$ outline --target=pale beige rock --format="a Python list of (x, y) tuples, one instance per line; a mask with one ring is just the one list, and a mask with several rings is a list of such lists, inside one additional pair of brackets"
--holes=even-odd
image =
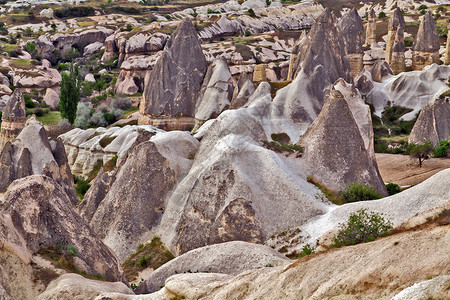
[(413, 48), (412, 66), (414, 70), (422, 70), (425, 66), (440, 62), (439, 61), (439, 53), (440, 45), (439, 38), (434, 20), (431, 11), (428, 11), (422, 18)]
[(450, 29), (450, 24), (448, 24), (447, 28), (448, 34), (447, 32), (447, 37), (446, 48), (444, 58), (444, 64), (448, 65), (449, 63), (450, 65), (450, 33), (449, 35)]
[(256, 65), (254, 70), (253, 77), (253, 82), (258, 83), (263, 81), (267, 81), (266, 70), (266, 66), (263, 64), (258, 64), (260, 65)]
[(377, 42), (376, 37), (376, 14), (374, 10), (372, 9), (371, 9), (368, 15), (368, 22), (366, 25), (366, 39), (365, 44), (369, 46)]

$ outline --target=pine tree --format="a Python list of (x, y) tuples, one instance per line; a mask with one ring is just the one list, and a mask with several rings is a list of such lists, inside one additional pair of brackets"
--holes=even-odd
[(59, 108), (62, 117), (66, 119), (73, 125), (76, 115), (77, 105), (80, 99), (81, 83), (81, 78), (78, 67), (77, 67), (70, 63), (69, 68), (69, 74), (65, 73), (67, 72), (62, 73), (62, 77), (60, 93), (60, 101)]

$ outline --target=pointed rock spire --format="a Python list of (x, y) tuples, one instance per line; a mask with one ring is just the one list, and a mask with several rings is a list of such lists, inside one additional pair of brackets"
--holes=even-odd
[(392, 48), (392, 52), (390, 62), (390, 66), (392, 70), (394, 75), (396, 75), (406, 70), (405, 57), (405, 50), (406, 50), (404, 42), (404, 34), (403, 29), (402, 27), (398, 27), (396, 33), (394, 43)]
[(388, 34), (386, 46), (386, 51), (385, 58), (386, 62), (390, 64), (394, 45), (397, 35), (398, 28), (400, 28), (404, 31), (405, 23), (402, 12), (401, 12), (400, 8), (397, 8), (391, 15), (389, 20), (388, 29)]
[(428, 11), (423, 17), (412, 49), (413, 51), (413, 66), (412, 64), (414, 70), (422, 70), (425, 66), (440, 62), (439, 61), (439, 53), (440, 45), (439, 38), (434, 20), (431, 11)]
[(365, 44), (369, 46), (373, 45), (372, 44), (377, 42), (376, 39), (376, 15), (374, 10), (372, 9), (371, 9), (368, 15), (368, 22), (366, 26), (366, 39)]
[(363, 69), (363, 61), (362, 36), (364, 32), (364, 26), (360, 17), (356, 9), (352, 9), (343, 16), (339, 22), (338, 27), (343, 36), (346, 52), (346, 56), (349, 61), (353, 78)]
[(10, 99), (7, 103), (3, 111), (2, 118), (1, 128), (0, 133), (0, 151), (3, 147), (7, 141), (11, 141), (18, 136), (21, 131), (25, 126), (26, 116), (25, 103), (24, 98), (22, 94), (19, 89), (16, 89)]

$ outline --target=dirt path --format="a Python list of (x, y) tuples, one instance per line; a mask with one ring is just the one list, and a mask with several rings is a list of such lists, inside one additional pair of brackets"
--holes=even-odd
[(442, 170), (450, 168), (450, 158), (432, 158), (424, 161), (421, 169), (418, 165), (418, 160), (406, 155), (400, 155), (376, 153), (376, 157), (379, 169), (382, 177), (385, 182), (391, 182), (404, 186), (417, 184), (423, 181)]

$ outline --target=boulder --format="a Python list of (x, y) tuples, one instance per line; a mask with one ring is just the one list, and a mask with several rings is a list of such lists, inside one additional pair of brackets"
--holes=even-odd
[(199, 142), (187, 132), (160, 133), (154, 136), (149, 132), (142, 132), (134, 144), (127, 153), (127, 158), (109, 175), (103, 172), (98, 175), (79, 207), (81, 213), (101, 239), (115, 251), (121, 261), (125, 260), (141, 243), (151, 239), (153, 230), (158, 226), (162, 215), (165, 211), (166, 199), (174, 187), (187, 173), (192, 163), (191, 156), (195, 155)]
[(44, 18), (53, 19), (54, 17), (53, 13), (53, 9), (49, 8), (48, 9), (44, 9), (39, 13), (40, 15), (40, 17)]
[(85, 278), (77, 274), (70, 273), (63, 275), (51, 282), (44, 292), (39, 295), (35, 300), (49, 300), (58, 299), (62, 300), (77, 299), (93, 299), (101, 293), (119, 293), (123, 295), (134, 295), (133, 291), (122, 282), (104, 282)]
[(439, 53), (440, 45), (439, 38), (433, 16), (430, 9), (422, 18), (416, 38), (412, 48), (413, 51), (412, 66), (414, 70), (422, 70), (425, 66), (440, 62), (439, 61)]
[(244, 72), (246, 73), (241, 73), (233, 94), (233, 97), (230, 106), (231, 109), (236, 109), (244, 106), (247, 102), (255, 90), (255, 86), (252, 81), (249, 77), (248, 73)]
[(7, 174), (11, 174), (7, 180), (2, 180), (0, 187), (0, 191), (4, 192), (13, 180), (28, 176), (34, 174), (41, 174), (49, 176), (55, 180), (65, 192), (72, 203), (76, 204), (78, 201), (74, 188), (73, 178), (64, 152), (64, 148), (61, 140), (53, 141), (49, 142), (45, 129), (38, 121), (31, 119), (22, 131), (12, 143), (8, 142), (1, 154), (1, 159), (0, 168), (4, 170), (9, 170)]
[(96, 82), (94, 75), (90, 73), (86, 74), (86, 75), (84, 79), (84, 81), (89, 82)]
[(285, 256), (267, 246), (248, 243), (239, 241), (235, 241), (208, 246), (192, 250), (168, 262), (150, 274), (150, 276), (134, 291), (138, 294), (147, 294), (155, 292), (163, 286), (166, 279), (173, 275), (182, 273), (199, 271), (205, 273), (217, 273), (233, 275), (237, 275), (245, 271), (261, 268), (268, 266), (276, 266), (284, 264), (290, 261)]
[(403, 290), (392, 298), (392, 300), (408, 300), (412, 299), (416, 300), (423, 299), (435, 299), (444, 298), (449, 296), (448, 288), (447, 288), (450, 284), (450, 275), (442, 275), (436, 277), (432, 279), (425, 280), (417, 283)]
[(91, 274), (101, 274), (107, 281), (125, 281), (119, 262), (113, 252), (100, 241), (84, 219), (76, 213), (71, 200), (63, 189), (52, 179), (44, 175), (33, 175), (15, 181), (10, 185), (0, 204), (0, 209), (10, 215), (14, 226), (25, 240), (27, 247), (33, 254), (48, 247), (65, 246), (74, 246), (77, 252), (74, 262), (79, 269)]
[[(361, 133), (359, 127), (347, 102), (341, 92), (337, 90), (332, 90), (319, 115), (300, 139), (298, 144), (304, 148), (304, 158), (309, 169), (309, 175), (317, 182), (327, 187), (332, 190), (338, 191), (344, 189), (346, 185), (356, 182), (361, 182), (373, 187), (377, 193), (386, 196), (387, 192), (383, 181), (379, 173), (375, 158), (367, 149), (371, 147), (372, 140), (366, 135), (366, 145)], [(371, 128), (363, 131), (371, 130)]]
[(266, 65), (264, 64), (259, 64), (255, 66), (253, 74), (253, 82), (258, 83), (265, 81), (267, 81), (266, 70)]
[[(197, 33), (194, 27), (189, 19), (184, 19), (179, 25), (169, 40), (161, 56), (150, 75), (146, 78), (143, 98), (140, 107), (141, 115), (146, 116), (146, 120), (140, 119), (138, 124), (152, 123), (151, 119), (165, 116), (174, 117), (184, 117), (191, 118), (191, 127), (193, 124), (193, 118), (195, 114), (195, 105), (198, 98), (200, 87), (207, 69), (207, 65), (205, 57), (201, 49)], [(180, 124), (180, 129), (186, 126), (185, 124)]]
[(440, 141), (450, 139), (450, 98), (448, 97), (437, 98), (434, 102), (427, 103), (422, 109), (416, 122), (415, 123), (408, 140), (409, 143), (413, 143), (420, 144), (428, 140), (432, 142), (434, 146), (438, 146)]
[(362, 45), (363, 43), (362, 38), (364, 31), (364, 27), (361, 19), (356, 9), (355, 8), (344, 14), (338, 23), (338, 27), (343, 37), (345, 45), (347, 59), (349, 60), (350, 66), (352, 72), (352, 76), (354, 77), (359, 74), (363, 67), (363, 52)]
[(100, 42), (95, 42), (91, 44), (90, 44), (85, 47), (84, 48), (83, 52), (83, 56), (88, 56), (97, 52), (104, 46), (104, 44)]
[(59, 103), (60, 99), (59, 98), (59, 91), (55, 91), (54, 89), (48, 88), (47, 88), (44, 96), (43, 101), (51, 107), (54, 108), (58, 108)]
[(364, 70), (364, 72), (359, 75), (359, 76), (355, 78), (355, 87), (359, 90), (361, 94), (367, 95), (373, 88), (374, 86), (372, 78), (371, 73), (366, 70)]
[(231, 75), (226, 60), (222, 58), (217, 60), (209, 66), (201, 88), (199, 98), (196, 104), (195, 113), (195, 117), (197, 124), (200, 122), (202, 123), (211, 118), (215, 118), (224, 110), (229, 108), (233, 94), (233, 85), (231, 81)]

